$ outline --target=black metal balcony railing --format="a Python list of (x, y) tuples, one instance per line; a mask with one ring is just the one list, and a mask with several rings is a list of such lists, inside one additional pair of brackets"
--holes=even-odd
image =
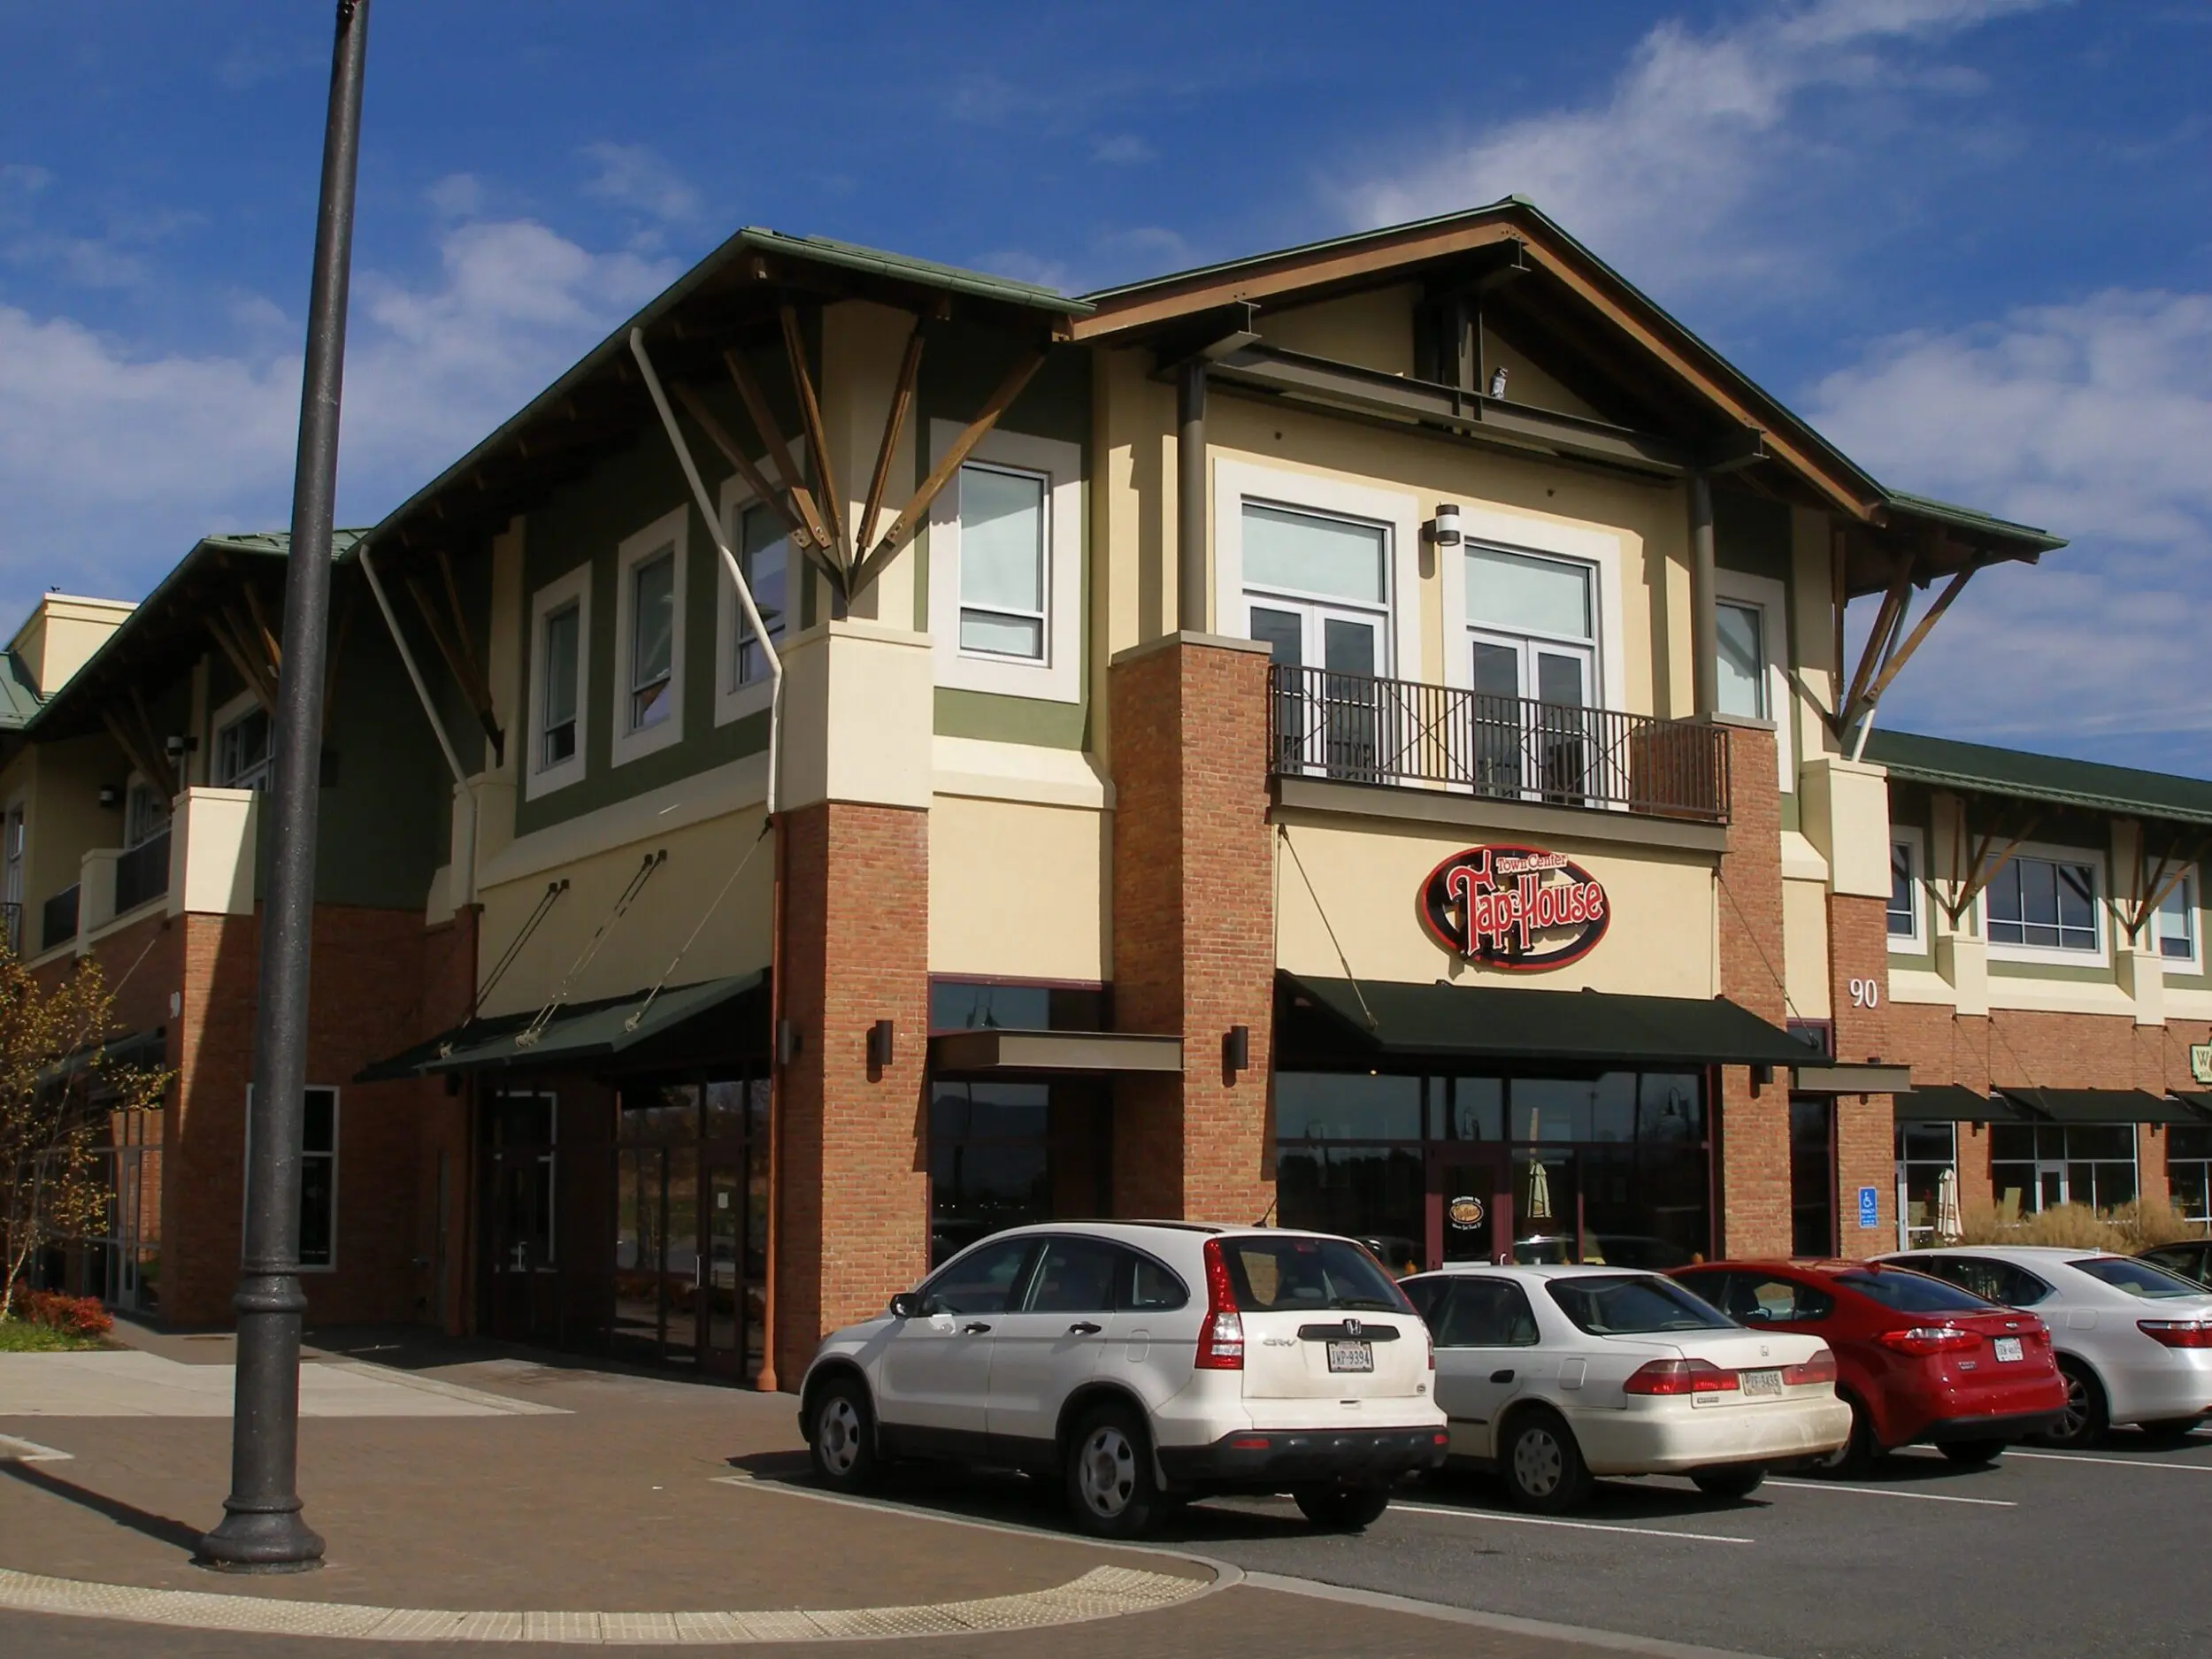
[(73, 941), (78, 931), (80, 885), (73, 885), (44, 901), (42, 909), (41, 949), (50, 950)]
[(170, 869), (171, 832), (165, 829), (119, 856), (115, 866), (115, 910), (119, 915), (166, 893)]
[(1275, 773), (1378, 784), (1425, 786), (1500, 799), (1605, 809), (1718, 823), (1729, 816), (1727, 734), (1717, 726), (1333, 671), (1276, 664), (1271, 667), (1271, 757)]

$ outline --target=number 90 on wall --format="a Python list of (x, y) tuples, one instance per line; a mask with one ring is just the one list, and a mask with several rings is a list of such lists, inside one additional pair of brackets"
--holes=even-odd
[(1876, 978), (1854, 978), (1847, 980), (1847, 991), (1853, 1006), (1866, 1009), (1878, 1008), (1880, 1003), (1880, 985)]

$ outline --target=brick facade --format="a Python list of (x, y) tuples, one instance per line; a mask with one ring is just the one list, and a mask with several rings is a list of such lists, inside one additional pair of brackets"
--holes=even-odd
[[(1882, 898), (1832, 894), (1827, 899), (1831, 1009), (1833, 1019), (1835, 1059), (1845, 1064), (1895, 1063), (1889, 1023), (1886, 903)], [(1834, 1118), (1838, 1230), (1840, 1255), (1863, 1258), (1896, 1248), (1895, 1155), (1892, 1097), (1886, 1095), (1843, 1095), (1836, 1098)], [(1877, 1226), (1862, 1227), (1857, 1193), (1866, 1186), (1878, 1193)], [(1855, 997), (1851, 987), (1855, 980), (1873, 989)]]
[[(1186, 1048), (1182, 1075), (1123, 1076), (1115, 1081), (1114, 1210), (1119, 1215), (1254, 1221), (1268, 1212), (1273, 1201), (1273, 1155), (1268, 1102), (1275, 956), (1267, 759), (1267, 657), (1262, 653), (1182, 637), (1125, 657), (1109, 670), (1116, 808), (1113, 833), (1113, 955), (1116, 1025), (1125, 1032), (1181, 1033)], [(1225, 1039), (1239, 1025), (1249, 1030), (1249, 1068), (1233, 1076), (1225, 1065)]]
[[(1777, 744), (1772, 730), (1730, 725), (1728, 734), (1731, 808), (1728, 849), (1719, 859), (1716, 895), (1720, 993), (1778, 1027), (1786, 1020), (1787, 1006), (1782, 972), (1783, 908)], [(1722, 1251), (1731, 1256), (1788, 1255), (1792, 1234), (1787, 1078), (1756, 1086), (1747, 1067), (1723, 1066), (1717, 1125), (1717, 1216)]]
[[(798, 1029), (799, 1052), (779, 1073), (779, 1225), (776, 1249), (775, 1366), (784, 1386), (795, 1386), (822, 1334), (879, 1310), (892, 1294), (914, 1283), (928, 1263), (928, 1182), (926, 1073), (928, 1020), (928, 815), (909, 808), (829, 803), (783, 814), (787, 844), (782, 914), (782, 1018)], [(868, 1066), (868, 1028), (884, 1018), (895, 1021), (893, 1064), (879, 1071)]]

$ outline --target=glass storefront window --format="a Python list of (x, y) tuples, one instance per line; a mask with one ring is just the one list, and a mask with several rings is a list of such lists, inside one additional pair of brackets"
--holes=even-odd
[(1444, 1138), (1462, 1141), (1501, 1141), (1504, 1137), (1504, 1081), (1496, 1078), (1462, 1078), (1432, 1080), (1432, 1089), (1448, 1092)]
[(1918, 1248), (1937, 1241), (1944, 1177), (1955, 1174), (1956, 1164), (1956, 1125), (1949, 1122), (1905, 1122), (1898, 1123), (1895, 1129), (1896, 1165), (1904, 1190), (1904, 1230), (1906, 1248)]
[(1005, 1228), (1057, 1217), (1100, 1216), (1110, 1211), (1111, 1171), (1110, 1113), (1097, 1087), (1081, 1082), (1015, 1082), (939, 1079), (932, 1081), (929, 1128), (931, 1184), (931, 1259), (933, 1266), (979, 1239)]
[(937, 979), (930, 984), (930, 1028), (933, 1031), (989, 1029), (1027, 1031), (1102, 1031), (1110, 1028), (1104, 989), (1097, 987), (1062, 986)]
[(2169, 1189), (2171, 1202), (2185, 1217), (2202, 1226), (2212, 1224), (2212, 1126), (2174, 1125), (2166, 1130)]
[(1302, 1140), (1417, 1141), (1425, 1138), (1424, 1079), (1417, 1077), (1352, 1073), (1281, 1072), (1276, 1079), (1276, 1116), (1279, 1138)]
[(2001, 1213), (2030, 1213), (2070, 1203), (2105, 1210), (2133, 1201), (2139, 1192), (2134, 1126), (2129, 1125), (1993, 1125), (1990, 1131), (1992, 1179)]
[(1341, 1234), (1365, 1241), (1393, 1271), (1402, 1271), (1409, 1263), (1425, 1264), (1425, 1159), (1419, 1148), (1328, 1145), (1283, 1148), (1278, 1164), (1278, 1212), (1283, 1225)]

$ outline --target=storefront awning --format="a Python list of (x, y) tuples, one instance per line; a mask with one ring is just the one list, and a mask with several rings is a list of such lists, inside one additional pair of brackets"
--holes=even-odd
[[(729, 1013), (729, 1004), (764, 983), (766, 974), (757, 972), (654, 992), (644, 987), (621, 997), (566, 1006), (558, 1010), (532, 1041), (527, 1035), (536, 1014), (518, 1013), (473, 1020), (364, 1070), (354, 1080), (365, 1083), (485, 1069), (553, 1068), (621, 1056), (654, 1039), (670, 1037), (691, 1023)], [(750, 1049), (760, 1045), (750, 1041), (731, 1043), (733, 1049)]]
[(2199, 1120), (2186, 1107), (2141, 1090), (2061, 1089), (2004, 1087), (1998, 1092), (2029, 1112), (2054, 1123), (2081, 1125), (2192, 1124)]
[(1489, 984), (1465, 986), (1320, 978), (1281, 975), (1294, 1008), (1308, 1002), (1372, 1051), (1397, 1055), (1433, 1055), (1608, 1066), (1735, 1064), (1793, 1066), (1812, 1057), (1808, 1044), (1724, 997), (1705, 1000), (1575, 991), (1549, 991)]
[(1010, 1071), (1107, 1072), (1180, 1072), (1183, 1066), (1181, 1037), (1172, 1035), (981, 1028), (937, 1033), (928, 1042), (932, 1073)]
[[(2203, 1118), (2212, 1118), (2212, 1093), (2192, 1091), (2176, 1091), (2175, 1098)], [(2195, 1118), (2185, 1121), (2195, 1122)]]
[(1893, 1116), (1898, 1122), (1963, 1123), (2021, 1122), (2024, 1116), (2002, 1098), (1985, 1095), (1965, 1087), (1939, 1085), (1919, 1087), (1894, 1097)]

